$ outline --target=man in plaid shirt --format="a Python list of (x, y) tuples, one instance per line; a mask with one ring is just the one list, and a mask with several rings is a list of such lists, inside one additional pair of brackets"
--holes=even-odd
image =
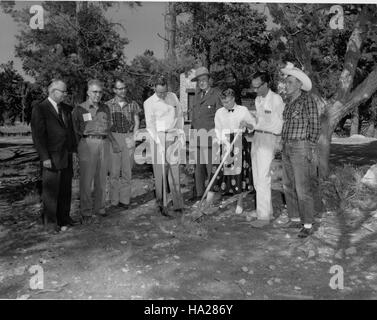
[(283, 168), (283, 182), (288, 212), (290, 220), (285, 226), (291, 228), (301, 228), (298, 237), (305, 238), (312, 234), (313, 230), (314, 214), (315, 181), (312, 177), (315, 165), (314, 160), (314, 151), (320, 135), (320, 124), (317, 104), (309, 92), (312, 86), (311, 81), (307, 75), (299, 69), (288, 63), (286, 67), (280, 71), (287, 75), (286, 82), (286, 92), (289, 100), (286, 105), (283, 114), (282, 144), (283, 146), (282, 154)]
[(120, 152), (111, 148), (110, 153), (110, 200), (113, 208), (120, 207), (127, 208), (130, 202), (131, 190), (131, 184), (134, 149), (134, 135), (139, 127), (139, 114), (141, 110), (139, 106), (136, 102), (127, 99), (125, 80), (119, 79), (115, 79), (113, 90), (115, 94), (114, 98), (106, 102), (110, 110), (111, 116), (111, 131), (119, 146)]

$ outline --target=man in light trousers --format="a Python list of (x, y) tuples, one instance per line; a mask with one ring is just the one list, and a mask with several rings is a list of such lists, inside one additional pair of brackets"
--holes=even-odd
[(253, 77), (252, 86), (258, 96), (255, 101), (257, 122), (254, 133), (251, 152), (254, 187), (256, 191), (256, 210), (251, 214), (258, 219), (251, 223), (252, 227), (260, 228), (268, 225), (273, 217), (273, 210), (271, 196), (271, 171), (270, 167), (275, 155), (275, 151), (280, 142), (280, 136), (283, 124), (283, 117), (284, 103), (281, 97), (270, 89), (270, 78), (268, 74), (264, 72), (257, 72)]
[(163, 185), (163, 174), (168, 177), (169, 188), (173, 203), (173, 209), (178, 212), (182, 212), (183, 208), (183, 200), (180, 188), (179, 163), (180, 156), (174, 158), (172, 150), (177, 150), (172, 144), (173, 142), (175, 145), (184, 143), (182, 137), (175, 141), (169, 138), (176, 136), (178, 137), (179, 133), (183, 133), (183, 117), (182, 108), (176, 95), (172, 92), (168, 92), (167, 87), (167, 80), (163, 77), (159, 77), (155, 83), (155, 93), (144, 102), (144, 107), (146, 122), (146, 127), (150, 135), (152, 155), (153, 169), (155, 180), (156, 199), (160, 210), (163, 215), (170, 215), (163, 210), (163, 192), (167, 192)]

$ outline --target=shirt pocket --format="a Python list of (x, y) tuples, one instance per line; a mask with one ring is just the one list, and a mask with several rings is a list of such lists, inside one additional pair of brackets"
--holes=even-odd
[(293, 119), (301, 119), (302, 117), (302, 111), (300, 110), (296, 110), (292, 112), (291, 117)]

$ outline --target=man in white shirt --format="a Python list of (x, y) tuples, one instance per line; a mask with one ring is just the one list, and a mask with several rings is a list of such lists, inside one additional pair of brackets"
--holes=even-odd
[[(171, 192), (173, 203), (173, 210), (182, 212), (183, 206), (183, 200), (180, 189), (179, 172), (179, 161), (171, 161), (172, 155), (167, 153), (173, 148), (169, 148), (172, 144), (172, 137), (178, 137), (179, 133), (183, 133), (183, 117), (182, 108), (178, 99), (174, 93), (167, 91), (167, 81), (163, 76), (156, 80), (154, 88), (156, 92), (144, 102), (144, 108), (146, 123), (146, 129), (149, 131), (152, 154), (153, 169), (155, 180), (156, 199), (162, 213), (163, 189), (163, 164), (165, 167), (165, 173), (168, 177), (169, 188)], [(182, 143), (181, 138), (173, 143)]]
[(269, 86), (270, 82), (270, 78), (268, 74), (264, 72), (257, 72), (253, 77), (252, 86), (257, 94), (255, 102), (257, 123), (256, 123), (254, 136), (252, 142), (252, 149), (251, 153), (254, 185), (256, 192), (256, 211), (251, 214), (258, 219), (252, 222), (252, 226), (259, 228), (268, 225), (273, 216), (273, 210), (271, 198), (271, 176), (270, 167), (274, 157), (275, 151), (280, 142), (283, 122), (283, 117), (284, 103), (280, 95), (273, 92)]

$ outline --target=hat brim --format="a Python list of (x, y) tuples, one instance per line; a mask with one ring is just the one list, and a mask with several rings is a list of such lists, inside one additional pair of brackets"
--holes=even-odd
[(194, 77), (195, 78), (191, 79), (191, 82), (197, 82), (197, 80), (200, 76), (207, 75), (209, 78), (210, 76), (210, 74), (208, 73), (203, 73), (199, 75)]
[(302, 90), (306, 91), (310, 91), (312, 88), (312, 82), (308, 76), (302, 71), (297, 69), (286, 69), (284, 68), (280, 71), (284, 74), (288, 76), (293, 76), (302, 82)]

